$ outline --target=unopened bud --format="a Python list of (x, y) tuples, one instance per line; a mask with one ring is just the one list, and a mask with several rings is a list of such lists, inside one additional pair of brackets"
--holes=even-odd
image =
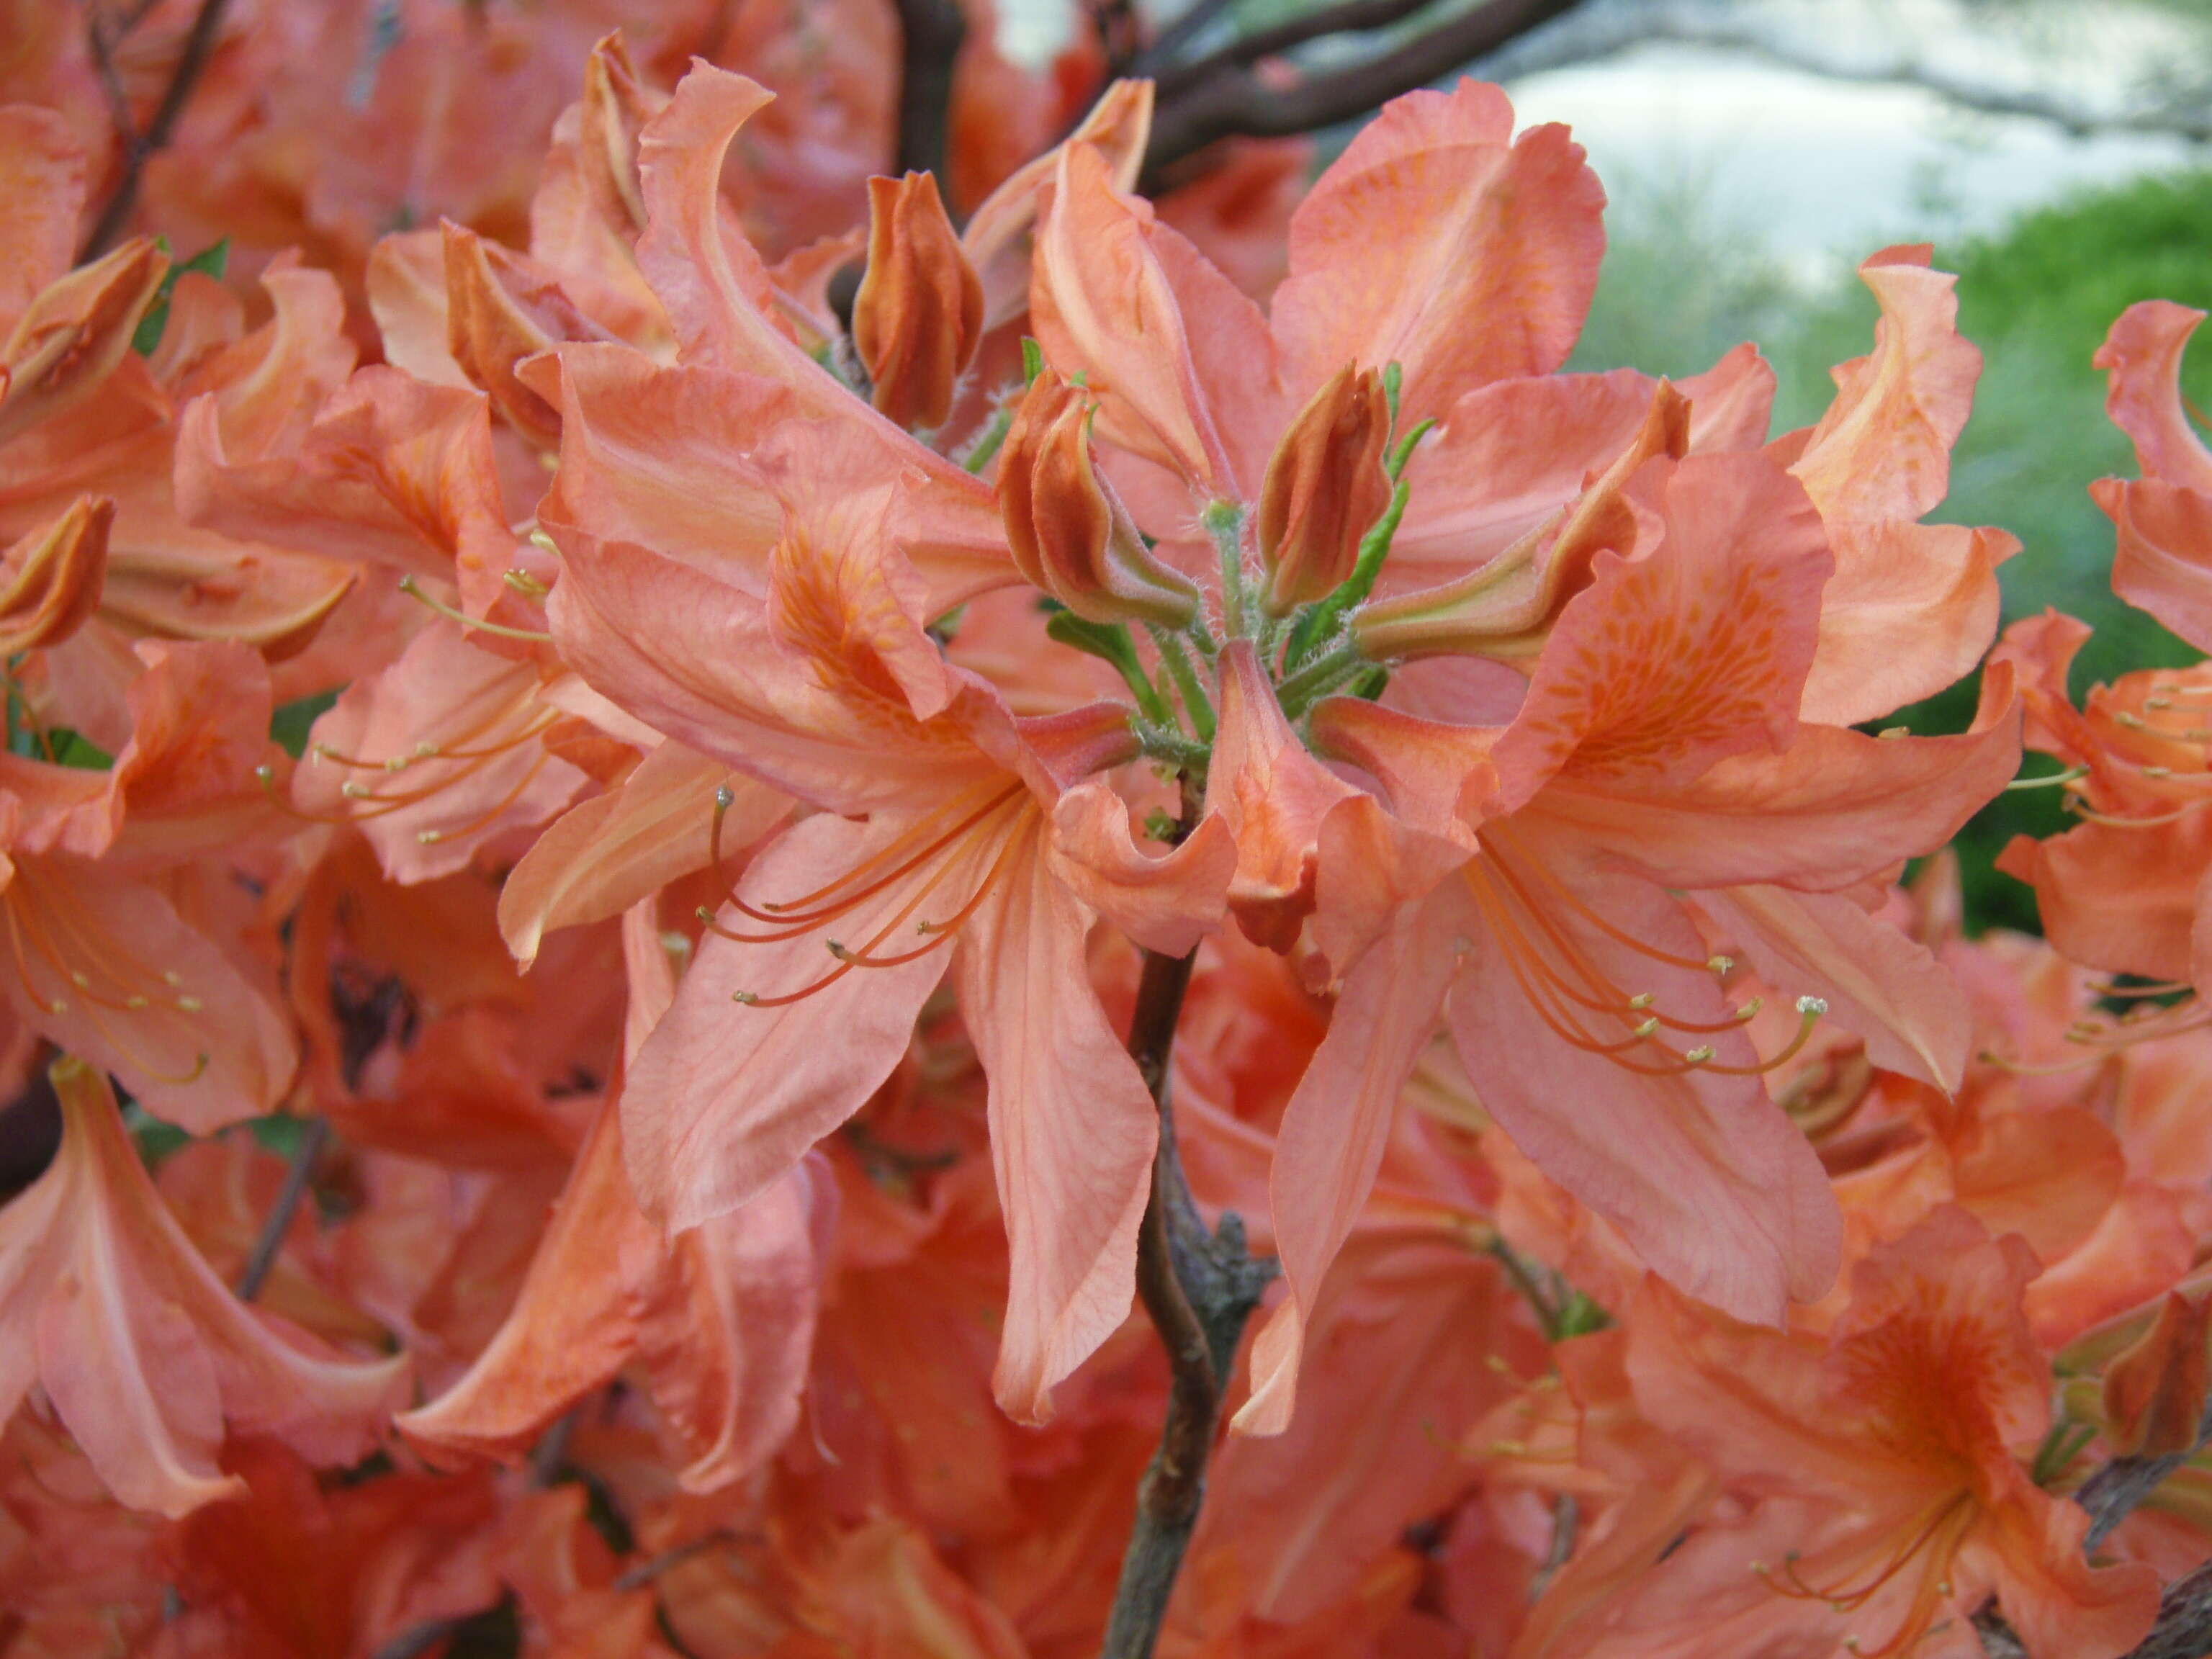
[(515, 378), (515, 364), (566, 340), (603, 340), (611, 337), (567, 299), (553, 273), (450, 221), (444, 227), (449, 349), (456, 362), (519, 433), (549, 450), (558, 444), (562, 423), (556, 409)]
[(1369, 605), (1355, 614), (1352, 629), (1363, 653), (1375, 660), (1401, 660), (1443, 653), (1476, 654), (1510, 663), (1536, 656), (1564, 605), (1588, 585), (1597, 553), (1610, 548), (1625, 553), (1633, 547), (1638, 524), (1624, 493), (1632, 475), (1655, 456), (1681, 457), (1687, 449), (1690, 404), (1668, 383), (1661, 381), (1641, 428), (1607, 470), (1577, 500), (1481, 566), (1455, 581)]
[(871, 214), (866, 272), (854, 305), (852, 341), (872, 384), (873, 405), (890, 420), (909, 428), (935, 428), (949, 416), (959, 377), (973, 359), (982, 333), (983, 292), (945, 213), (933, 176), (911, 172), (900, 179), (877, 177), (869, 180)]
[(109, 532), (114, 515), (114, 503), (106, 498), (82, 495), (58, 517), (22, 538), (0, 555), (0, 657), (58, 643), (73, 634), (95, 607), (102, 592)]
[(1392, 488), (1382, 466), (1390, 421), (1381, 374), (1348, 364), (1315, 394), (1283, 435), (1268, 463), (1257, 504), (1256, 526), (1260, 555), (1267, 576), (1261, 605), (1270, 615), (1280, 617), (1336, 589), (1352, 574), (1362, 536), (1387, 506)]
[(639, 143), (644, 125), (667, 101), (665, 95), (649, 92), (638, 76), (619, 32), (599, 40), (586, 61), (582, 98), (576, 107), (574, 164), (583, 194), (602, 223), (624, 244), (633, 243), (646, 228), (647, 217), (639, 172)]
[(1194, 583), (1152, 556), (1125, 506), (1097, 467), (1088, 432), (1091, 407), (1083, 392), (1048, 372), (1035, 381), (1019, 404), (1002, 451), (997, 478), (1000, 506), (1013, 559), (1029, 581), (1086, 621), (1106, 623), (1133, 620), (1178, 629), (1196, 613), (1200, 595)]
[(139, 238), (56, 281), (35, 295), (0, 349), (0, 442), (56, 414), (98, 387), (129, 352), (138, 324), (159, 291), (169, 262), (149, 239)]

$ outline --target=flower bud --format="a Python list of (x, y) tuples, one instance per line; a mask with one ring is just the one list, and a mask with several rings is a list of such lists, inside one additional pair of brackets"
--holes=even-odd
[(872, 380), (873, 405), (890, 419), (912, 429), (941, 426), (950, 414), (958, 379), (975, 356), (982, 334), (983, 299), (980, 282), (963, 253), (931, 174), (909, 173), (902, 179), (870, 179), (871, 216), (866, 270), (854, 306), (853, 343)]
[(1096, 466), (1088, 432), (1092, 407), (1080, 391), (1049, 373), (1040, 375), (1026, 393), (1008, 430), (1000, 458), (997, 484), (1001, 510), (1014, 560), (1030, 582), (1087, 621), (1109, 623), (1133, 620), (1170, 627), (1183, 627), (1196, 612), (1200, 595), (1194, 583), (1152, 556), (1124, 505)]
[(103, 588), (109, 532), (114, 515), (114, 503), (104, 496), (80, 495), (62, 514), (0, 552), (0, 657), (58, 644), (74, 633), (96, 607)]
[(1388, 504), (1391, 485), (1382, 465), (1390, 422), (1380, 374), (1348, 364), (1315, 394), (1283, 435), (1268, 463), (1257, 504), (1256, 524), (1260, 554), (1267, 576), (1261, 603), (1269, 614), (1279, 617), (1332, 592), (1352, 574), (1361, 538)]
[(457, 364), (518, 431), (545, 449), (557, 447), (561, 428), (560, 414), (551, 404), (515, 378), (516, 364), (567, 340), (604, 340), (611, 337), (565, 296), (556, 276), (528, 258), (489, 242), (474, 232), (448, 222), (445, 226), (448, 348)]
[(1453, 582), (1369, 605), (1354, 615), (1352, 631), (1363, 653), (1376, 661), (1403, 660), (1439, 654), (1474, 654), (1510, 663), (1536, 656), (1564, 605), (1588, 585), (1597, 553), (1608, 548), (1625, 553), (1634, 547), (1637, 518), (1625, 494), (1629, 481), (1645, 463), (1658, 455), (1678, 459), (1687, 452), (1690, 402), (1662, 380), (1639, 431), (1602, 474), (1586, 486), (1582, 495), (1478, 568)]
[[(638, 77), (620, 32), (599, 40), (586, 61), (582, 99), (576, 107), (573, 165), (583, 194), (602, 224), (625, 243), (634, 243), (648, 221), (639, 172), (639, 148), (643, 127), (667, 100), (665, 95), (650, 93)], [(566, 135), (556, 131), (556, 155), (562, 155), (558, 141)]]
[(0, 441), (52, 416), (97, 388), (129, 352), (137, 327), (157, 294), (170, 263), (149, 239), (139, 238), (56, 281), (35, 295), (0, 349)]

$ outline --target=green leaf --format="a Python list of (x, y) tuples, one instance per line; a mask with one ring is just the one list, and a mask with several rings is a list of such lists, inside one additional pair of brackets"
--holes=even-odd
[(1044, 368), (1044, 358), (1039, 343), (1032, 337), (1024, 336), (1021, 342), (1024, 387), (1032, 385)]
[(337, 688), (279, 706), (272, 714), (270, 731), (271, 738), (295, 760), (302, 758), (310, 730), (316, 720), (334, 704), (341, 692)]
[(132, 338), (132, 349), (143, 356), (149, 356), (158, 348), (166, 331), (173, 290), (178, 280), (187, 272), (197, 272), (221, 281), (227, 271), (228, 241), (227, 237), (214, 243), (189, 259), (172, 266), (159, 286), (155, 297), (141, 319)]

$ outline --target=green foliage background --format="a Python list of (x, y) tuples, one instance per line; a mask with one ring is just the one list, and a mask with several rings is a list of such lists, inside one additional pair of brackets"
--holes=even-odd
[[(2135, 301), (2159, 296), (2212, 311), (2212, 169), (2143, 179), (2069, 199), (2022, 217), (2000, 234), (1948, 245), (1937, 240), (1936, 264), (1960, 273), (1960, 328), (1986, 354), (1975, 410), (1955, 453), (1951, 495), (1936, 518), (2008, 528), (2025, 546), (2002, 570), (2007, 621), (2056, 605), (2097, 629), (2077, 664), (2075, 693), (2134, 668), (2191, 663), (2197, 654), (2110, 592), (2112, 528), (2086, 492), (2093, 478), (2134, 473), (2130, 445), (2103, 414), (2104, 377), (2090, 362), (2114, 319)], [(1607, 262), (1574, 368), (1629, 365), (1677, 375), (1698, 372), (1741, 339), (1758, 340), (1779, 375), (1777, 432), (1816, 420), (1832, 391), (1830, 366), (1869, 349), (1875, 307), (1847, 265), (1808, 291), (1727, 216), (1716, 192), (1695, 179), (1615, 181)], [(2066, 826), (2052, 791), (2025, 791), (2004, 795), (1973, 821), (1960, 841), (1970, 921), (1978, 927), (2036, 927), (2033, 895), (1990, 866), (2014, 832), (2045, 836)], [(1976, 704), (1971, 682), (1896, 717), (1923, 733), (1962, 730)], [(2185, 392), (2202, 407), (2212, 407), (2212, 331), (2185, 367)]]

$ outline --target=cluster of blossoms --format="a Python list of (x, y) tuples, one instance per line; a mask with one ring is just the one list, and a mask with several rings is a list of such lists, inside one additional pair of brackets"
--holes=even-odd
[[(2212, 1551), (2212, 1459), (2197, 1462), (2212, 1288), (2212, 667), (2141, 674), (2071, 701), (2079, 624), (2052, 614), (1997, 634), (2003, 531), (1932, 523), (1981, 362), (1924, 248), (1887, 249), (1862, 267), (1881, 318), (1816, 426), (1771, 438), (1773, 373), (1749, 345), (1689, 380), (1564, 372), (1598, 275), (1604, 196), (1571, 140), (1472, 82), (1392, 102), (1308, 188), (1297, 145), (1252, 146), (1157, 204), (1137, 194), (1153, 93), (1079, 66), (1036, 83), (975, 43), (946, 177), (883, 178), (890, 56), (872, 6), (696, 7), (627, 45), (581, 0), (524, 16), (441, 6), (254, 8), (210, 67), (200, 125), (144, 169), (144, 234), (77, 258), (112, 143), (104, 77), (35, 3), (0, 9), (26, 45), (0, 80), (0, 593), (9, 744), (0, 763), (7, 1196), (0, 1224), (0, 1650), (12, 1656), (422, 1653), (462, 1639), (542, 1656), (1077, 1656), (1097, 1652), (1161, 1420), (1194, 1365), (1227, 1391), (1206, 1492), (1158, 1650), (1179, 1657), (1962, 1655), (2118, 1659)], [(2152, 302), (2120, 319), (2101, 359), (2146, 477), (2105, 483), (2120, 594), (2212, 651), (2212, 466), (2177, 390), (2192, 313)], [(1133, 1299), (1185, 1182), (1199, 1211), (1280, 1266), (1245, 1342), (1166, 1356)], [(2025, 741), (2081, 823), (2003, 861), (2037, 890), (2051, 939), (1965, 934), (1948, 840), (2016, 774)], [(1972, 729), (1923, 738), (1881, 722), (1979, 669)]]

